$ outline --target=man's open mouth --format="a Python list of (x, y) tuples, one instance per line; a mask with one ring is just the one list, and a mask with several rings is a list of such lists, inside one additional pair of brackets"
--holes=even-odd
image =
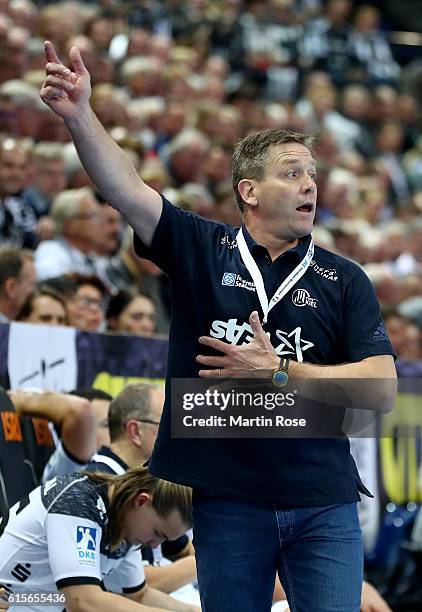
[(309, 203), (308, 204), (304, 204), (296, 208), (298, 209), (295, 209), (301, 212), (308, 212), (306, 213), (312, 212), (313, 208), (313, 204)]

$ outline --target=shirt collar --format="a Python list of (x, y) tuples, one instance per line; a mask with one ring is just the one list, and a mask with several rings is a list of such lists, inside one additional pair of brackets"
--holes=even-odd
[(98, 450), (97, 454), (101, 456), (106, 456), (116, 461), (126, 472), (129, 468), (129, 466), (115, 453), (108, 447), (107, 446), (103, 446)]
[(10, 323), (10, 320), (4, 313), (0, 312), (0, 323)]
[[(311, 234), (300, 238), (297, 246), (290, 249), (281, 255), (280, 257), (285, 256), (294, 257), (299, 262), (304, 258), (308, 250), (311, 239)], [(251, 253), (255, 257), (263, 253), (268, 254), (267, 248), (255, 241), (248, 231), (244, 223), (242, 225), (242, 231), (247, 245)]]

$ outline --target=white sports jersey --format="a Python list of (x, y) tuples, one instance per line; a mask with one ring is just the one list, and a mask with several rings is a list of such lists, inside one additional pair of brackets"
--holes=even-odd
[[(99, 485), (84, 476), (74, 474), (61, 478), (54, 478), (30, 493), (29, 497), (12, 507), (5, 527), (0, 523), (0, 576), (0, 584), (10, 594), (41, 593), (57, 593), (61, 587), (83, 584), (104, 585), (107, 590), (119, 593), (136, 592), (142, 588), (145, 581), (140, 550), (123, 542), (117, 550), (111, 551), (106, 535), (108, 499), (106, 486)], [(21, 605), (8, 608), (13, 612), (41, 612), (46, 609), (32, 604), (27, 607)], [(50, 612), (60, 612), (64, 607), (63, 603), (47, 607)]]
[(43, 483), (57, 476), (62, 476), (83, 470), (86, 464), (87, 463), (82, 463), (73, 458), (63, 445), (62, 439), (61, 441), (60, 439), (53, 453), (44, 468), (42, 479)]

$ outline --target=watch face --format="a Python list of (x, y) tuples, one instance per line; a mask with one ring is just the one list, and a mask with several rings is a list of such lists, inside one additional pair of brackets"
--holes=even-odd
[(272, 381), (275, 386), (282, 387), (286, 386), (288, 382), (289, 378), (289, 377), (288, 373), (282, 370), (278, 370), (273, 373)]

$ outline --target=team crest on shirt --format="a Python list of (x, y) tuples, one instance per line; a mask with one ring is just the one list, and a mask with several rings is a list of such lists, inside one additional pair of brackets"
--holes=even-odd
[(96, 557), (96, 541), (97, 529), (92, 527), (78, 525), (76, 529), (76, 545), (78, 560), (80, 565), (95, 565)]
[(242, 288), (255, 292), (256, 290), (254, 282), (243, 279), (239, 274), (230, 272), (224, 272), (221, 282), (222, 286)]
[(307, 290), (302, 288), (296, 288), (292, 295), (292, 300), (293, 304), (299, 307), (310, 306), (316, 309), (318, 300), (316, 298), (312, 298)]

